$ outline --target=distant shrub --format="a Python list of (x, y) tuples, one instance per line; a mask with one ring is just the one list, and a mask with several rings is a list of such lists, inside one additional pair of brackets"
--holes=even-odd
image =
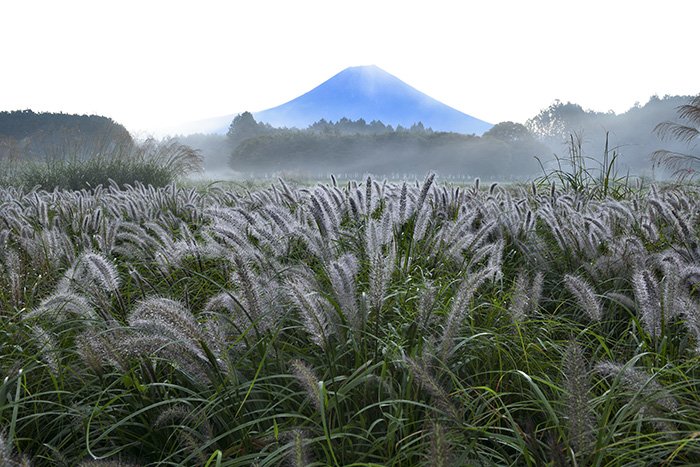
[(26, 187), (38, 186), (43, 189), (51, 190), (55, 188), (72, 190), (89, 189), (101, 185), (107, 185), (110, 179), (122, 186), (139, 181), (145, 185), (162, 186), (166, 185), (172, 181), (173, 175), (167, 168), (151, 162), (120, 160), (110, 160), (102, 158), (96, 158), (83, 161), (76, 160), (62, 161), (55, 161), (27, 164), (20, 170), (17, 183)]
[(142, 143), (135, 145), (113, 145), (110, 150), (98, 152), (89, 157), (72, 155), (65, 153), (64, 157), (48, 157), (42, 161), (22, 163), (18, 165), (4, 164), (0, 170), (0, 183), (4, 185), (17, 185), (29, 188), (37, 186), (46, 190), (60, 189), (77, 190), (94, 188), (99, 185), (107, 186), (112, 181), (121, 187), (139, 182), (145, 185), (164, 186), (184, 175), (201, 169), (201, 157), (198, 152), (188, 146), (169, 140), (159, 142), (153, 139), (149, 139)]

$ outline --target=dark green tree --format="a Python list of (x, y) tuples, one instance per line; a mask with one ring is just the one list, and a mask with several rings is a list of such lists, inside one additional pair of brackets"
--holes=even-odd
[(506, 121), (507, 122), (502, 122), (495, 125), (482, 136), (498, 139), (505, 142), (510, 143), (529, 141), (533, 141), (533, 135), (523, 124)]
[(532, 134), (542, 139), (557, 139), (564, 135), (574, 132), (580, 131), (580, 127), (587, 119), (587, 114), (580, 105), (569, 102), (565, 104), (557, 100), (551, 105), (526, 122), (526, 126)]
[(246, 111), (236, 116), (229, 127), (227, 134), (227, 136), (234, 146), (236, 146), (247, 139), (256, 137), (271, 132), (272, 128), (268, 125), (257, 122), (250, 112)]

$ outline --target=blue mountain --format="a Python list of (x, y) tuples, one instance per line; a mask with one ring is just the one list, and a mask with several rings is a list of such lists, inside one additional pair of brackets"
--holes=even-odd
[(440, 102), (421, 92), (378, 67), (373, 65), (347, 68), (310, 91), (280, 106), (254, 113), (256, 121), (268, 123), (275, 127), (290, 127), (305, 128), (318, 120), (337, 121), (343, 117), (353, 120), (362, 118), (366, 121), (378, 120), (386, 124), (408, 127), (418, 122), (437, 131), (447, 131), (479, 135), (491, 128), (491, 124), (466, 114)]

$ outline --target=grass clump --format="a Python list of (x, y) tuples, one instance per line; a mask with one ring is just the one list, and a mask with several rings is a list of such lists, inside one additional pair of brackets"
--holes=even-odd
[[(546, 168), (540, 159), (536, 158), (540, 165), (543, 175), (537, 179), (535, 183), (540, 186), (548, 184), (554, 187), (556, 183), (568, 190), (585, 196), (590, 199), (604, 199), (608, 197), (616, 199), (622, 199), (633, 193), (634, 189), (629, 174), (619, 174), (619, 161), (620, 153), (615, 149), (609, 148), (609, 136), (606, 131), (604, 149), (600, 161), (592, 157), (584, 155), (582, 136), (577, 134), (571, 134), (567, 143), (568, 153), (568, 158), (564, 159), (555, 155), (556, 168)], [(591, 166), (592, 162), (599, 167)]]
[(122, 188), (138, 182), (147, 186), (162, 187), (174, 182), (184, 175), (201, 169), (202, 160), (198, 152), (173, 140), (159, 141), (151, 139), (141, 143), (128, 143), (108, 145), (88, 153), (83, 151), (76, 154), (67, 152), (47, 157), (41, 161), (28, 161), (3, 164), (0, 181), (4, 185), (9, 185), (48, 190), (58, 189), (71, 190), (93, 189), (100, 185), (105, 186), (113, 183)]
[(162, 188), (110, 185), (94, 191), (0, 189), (0, 336), (0, 460), (35, 465), (453, 465), (691, 465), (700, 462), (697, 410), (700, 405), (700, 305), (696, 218), (700, 208), (700, 193), (692, 186), (653, 188), (643, 195), (585, 197), (570, 187), (544, 193), (519, 187), (482, 189), (443, 186), (431, 175), (421, 182), (394, 184), (374, 180), (293, 188), (283, 181), (242, 195), (216, 187), (201, 192), (171, 185)]
[(22, 186), (51, 190), (56, 188), (70, 190), (93, 189), (99, 185), (105, 186), (112, 181), (121, 187), (139, 181), (147, 185), (164, 186), (173, 181), (174, 176), (168, 169), (151, 162), (144, 162), (125, 160), (111, 160), (103, 158), (94, 158), (86, 160), (68, 160), (50, 161), (25, 165), (20, 171), (18, 181)]

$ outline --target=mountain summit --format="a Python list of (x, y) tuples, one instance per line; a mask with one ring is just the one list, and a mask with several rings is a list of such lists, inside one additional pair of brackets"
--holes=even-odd
[(362, 118), (366, 121), (378, 120), (386, 124), (409, 127), (415, 123), (420, 122), (436, 131), (449, 131), (470, 134), (481, 134), (489, 129), (492, 125), (446, 105), (417, 90), (379, 67), (373, 65), (347, 68), (310, 91), (282, 105), (253, 114), (257, 121), (268, 123), (276, 127), (291, 127), (304, 128), (321, 119), (336, 121), (344, 117), (353, 120)]

